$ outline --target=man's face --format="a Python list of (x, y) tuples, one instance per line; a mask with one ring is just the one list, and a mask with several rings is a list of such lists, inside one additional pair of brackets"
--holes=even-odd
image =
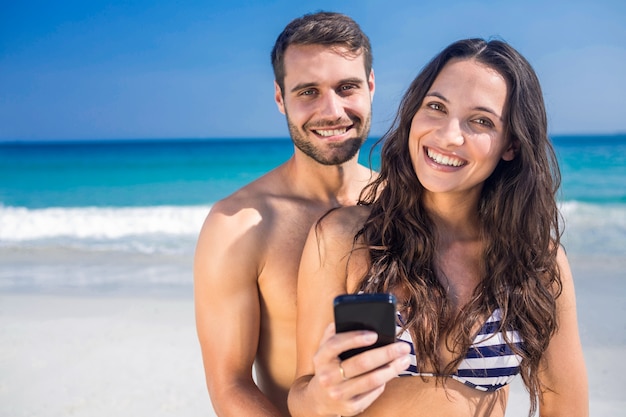
[(275, 99), (280, 111), (286, 115), (291, 137), (297, 149), (321, 164), (328, 165), (338, 165), (354, 158), (369, 133), (371, 121), (371, 104), (375, 85), (373, 71), (366, 77), (362, 53), (356, 56), (348, 53), (345, 48), (316, 45), (292, 45), (287, 48), (284, 59), (285, 72), (284, 91), (275, 83)]

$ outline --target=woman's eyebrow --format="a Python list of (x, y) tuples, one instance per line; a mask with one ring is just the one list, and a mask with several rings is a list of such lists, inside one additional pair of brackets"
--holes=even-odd
[[(483, 111), (492, 114), (500, 120), (502, 120), (502, 116), (492, 109), (488, 107), (482, 106), (477, 106), (473, 108), (474, 110)], [(426, 97), (436, 97), (443, 101), (449, 104), (449, 100), (442, 94), (438, 92), (434, 91), (426, 94)]]

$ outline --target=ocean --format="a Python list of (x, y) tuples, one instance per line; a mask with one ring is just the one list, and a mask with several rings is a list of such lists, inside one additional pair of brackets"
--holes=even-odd
[[(238, 139), (184, 140), (167, 140), (32, 142), (0, 143), (0, 264), (0, 292), (173, 294), (189, 295), (192, 290), (192, 260), (196, 239), (202, 223), (212, 204), (285, 161), (294, 150), (290, 139)], [(564, 246), (570, 256), (594, 256), (617, 258), (626, 256), (626, 135), (607, 136), (553, 136), (563, 178), (559, 199), (565, 222)], [(369, 139), (360, 155), (361, 162), (368, 165), (369, 151), (375, 140)], [(373, 166), (377, 168), (377, 152), (373, 156)]]

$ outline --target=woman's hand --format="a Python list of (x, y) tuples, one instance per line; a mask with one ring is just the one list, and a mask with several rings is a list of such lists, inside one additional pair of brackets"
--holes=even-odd
[[(334, 324), (330, 324), (326, 329), (318, 349), (313, 358), (314, 374), (300, 378), (294, 384), (290, 393), (289, 404), (296, 406), (289, 410), (295, 415), (352, 416), (362, 412), (383, 393), (386, 383), (408, 367), (410, 363), (410, 346), (404, 342), (399, 342), (363, 352), (343, 361), (339, 359), (339, 354), (348, 350), (373, 344), (377, 337), (376, 333), (369, 331), (354, 331), (336, 334)], [(297, 411), (303, 411), (302, 415)]]

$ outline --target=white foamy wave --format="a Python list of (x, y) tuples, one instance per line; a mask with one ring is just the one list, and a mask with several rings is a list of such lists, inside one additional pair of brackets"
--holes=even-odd
[(148, 234), (191, 235), (197, 234), (210, 207), (202, 206), (189, 206), (185, 207), (165, 206), (156, 207), (139, 207), (105, 208), (94, 207), (80, 208), (56, 208), (30, 209), (19, 207), (0, 207), (0, 241), (20, 241), (66, 237), (104, 239), (117, 239), (130, 236), (138, 236)]
[(177, 253), (189, 251), (189, 247), (193, 245), (210, 206), (166, 206), (144, 207), (91, 207), (31, 209), (20, 207), (10, 207), (0, 206), (0, 244), (5, 247), (58, 246), (94, 250), (106, 250), (148, 253), (162, 252)]
[(560, 204), (560, 210), (566, 219), (576, 225), (584, 224), (602, 227), (609, 225), (617, 225), (622, 227), (626, 227), (626, 205), (622, 204), (602, 205), (572, 201), (567, 201)]
[[(198, 233), (211, 206), (165, 206), (143, 207), (91, 207), (31, 209), (20, 207), (0, 206), (0, 247), (13, 247), (22, 248), (47, 246), (74, 248), (93, 251), (112, 251), (142, 253), (187, 253), (192, 252)], [(577, 202), (563, 202), (561, 208), (565, 221), (564, 243), (569, 252), (588, 253), (626, 254), (626, 204), (602, 205)]]
[(626, 204), (600, 205), (572, 201), (561, 204), (561, 209), (565, 222), (564, 244), (569, 252), (593, 254), (626, 255)]

